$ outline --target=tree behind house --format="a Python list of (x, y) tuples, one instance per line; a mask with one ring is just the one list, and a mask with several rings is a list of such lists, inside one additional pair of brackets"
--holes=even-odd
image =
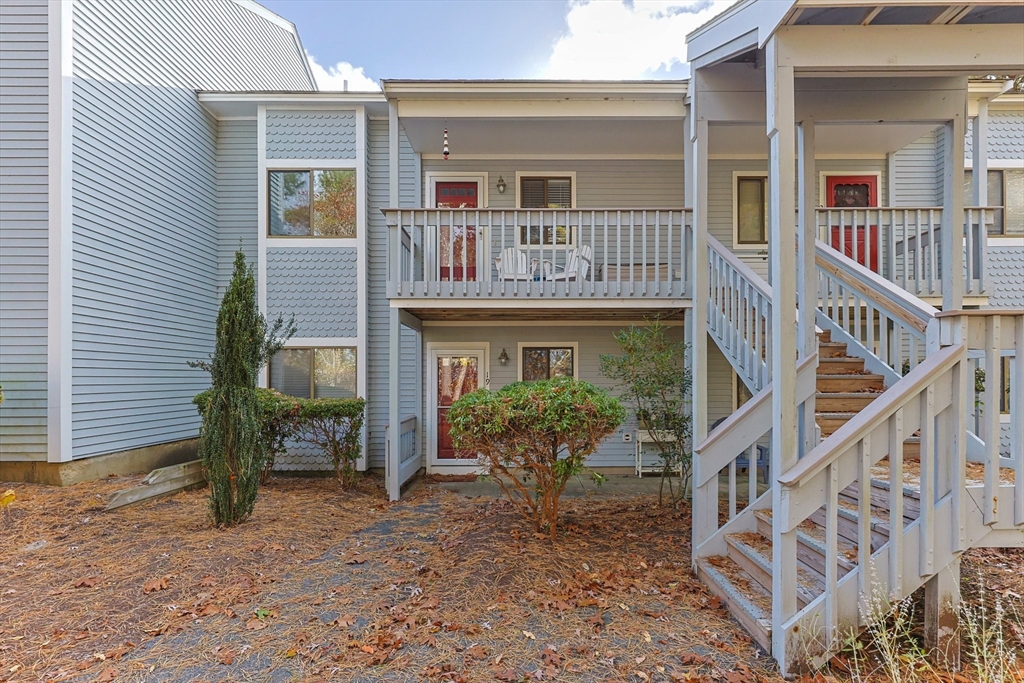
[(233, 275), (221, 304), (217, 318), (215, 351), (210, 361), (195, 361), (189, 365), (210, 371), (212, 383), (209, 402), (204, 413), (200, 430), (199, 454), (211, 490), (210, 505), (214, 522), (219, 525), (231, 525), (243, 520), (252, 513), (256, 500), (260, 474), (267, 456), (267, 445), (261, 437), (260, 407), (255, 385), (259, 371), (295, 332), (294, 322), (285, 323), (280, 318), (270, 327), (258, 308), (255, 276), (239, 250), (235, 256)]

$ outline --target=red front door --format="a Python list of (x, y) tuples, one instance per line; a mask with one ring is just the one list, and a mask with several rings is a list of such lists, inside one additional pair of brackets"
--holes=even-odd
[[(856, 210), (878, 206), (877, 176), (826, 176), (826, 194), (827, 208), (850, 209), (842, 214), (842, 225), (831, 225), (831, 246), (851, 259), (855, 257), (858, 263), (878, 273), (878, 247), (879, 241), (877, 224), (869, 224), (868, 212)], [(833, 221), (839, 220), (840, 216), (833, 211)]]
[(437, 460), (451, 460), (458, 457), (449, 434), (450, 426), (446, 418), (448, 410), (454, 401), (479, 388), (479, 370), (482, 363), (482, 356), (476, 351), (458, 355), (446, 354), (437, 354), (437, 433), (436, 454)]
[[(454, 232), (448, 227), (441, 228), (439, 236), (440, 248), (440, 277), (442, 281), (476, 281), (476, 238), (475, 225), (455, 225)], [(479, 207), (478, 198), (479, 190), (477, 182), (437, 182), (435, 186), (435, 206), (439, 208), (460, 209), (474, 209)], [(462, 212), (455, 212), (455, 222), (462, 220)]]

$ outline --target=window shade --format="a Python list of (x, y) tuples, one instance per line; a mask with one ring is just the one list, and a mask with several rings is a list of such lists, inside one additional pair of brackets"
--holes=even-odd
[(521, 199), (521, 205), (525, 208), (546, 208), (545, 200), (546, 196), (545, 179), (539, 178), (526, 178), (522, 180)]

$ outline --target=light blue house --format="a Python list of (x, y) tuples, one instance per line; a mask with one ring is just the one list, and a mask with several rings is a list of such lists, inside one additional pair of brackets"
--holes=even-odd
[[(948, 596), (948, 576), (968, 546), (1024, 544), (1024, 486), (1000, 485), (1001, 470), (1024, 482), (1024, 366), (1024, 204), (1024, 96), (1005, 75), (1024, 73), (1024, 9), (1001, 0), (949, 4), (743, 0), (687, 39), (694, 75), (690, 81), (385, 81), (381, 93), (318, 92), (293, 26), (252, 2), (210, 0), (198, 5), (89, 0), (0, 0), (0, 377), (7, 399), (0, 408), (0, 478), (59, 482), (137, 470), (192, 457), (198, 421), (191, 399), (209, 379), (184, 363), (212, 350), (215, 314), (237, 248), (257, 267), (260, 305), (270, 317), (294, 315), (300, 331), (264, 373), (265, 384), (298, 396), (364, 396), (368, 403), (361, 468), (384, 469), (391, 498), (418, 472), (463, 473), (476, 466), (451, 452), (444, 412), (462, 393), (565, 374), (609, 386), (598, 370), (600, 354), (615, 353), (614, 331), (658, 316), (692, 346), (695, 430), (694, 565), (753, 635), (790, 670), (802, 655), (830, 652), (836, 632), (858, 618), (856, 592), (875, 581), (857, 568), (884, 564), (884, 591), (897, 597), (928, 583), (931, 595)], [(885, 538), (855, 491), (866, 476), (878, 491), (903, 459), (922, 474), (915, 493), (886, 502)], [(603, 444), (591, 466), (630, 471), (643, 466), (643, 430), (630, 421)], [(737, 591), (707, 560), (717, 554), (738, 565), (756, 589)], [(294, 451), (277, 463), (284, 471), (328, 468), (314, 453)], [(735, 539), (758, 530), (774, 543), (767, 559)], [(737, 476), (761, 452), (767, 481), (738, 484)], [(782, 584), (774, 565), (794, 576), (799, 566), (819, 578), (814, 586)], [(821, 527), (821, 543), (795, 528), (808, 519)], [(719, 526), (719, 489), (729, 502), (729, 523)], [(845, 561), (844, 544), (853, 544), (859, 561)]]

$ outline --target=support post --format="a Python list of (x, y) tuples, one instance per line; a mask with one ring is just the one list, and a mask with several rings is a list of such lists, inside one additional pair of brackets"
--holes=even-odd
[(972, 148), (972, 205), (982, 207), (987, 205), (988, 197), (987, 181), (988, 161), (988, 111), (989, 101), (986, 97), (978, 101), (977, 115), (973, 123)]
[[(695, 92), (691, 101), (691, 138), (693, 154), (688, 165), (690, 172), (686, 180), (692, 189), (693, 207), (693, 240), (692, 269), (694, 286), (691, 331), (692, 384), (691, 388), (693, 443), (700, 443), (706, 438), (708, 430), (707, 391), (706, 369), (707, 365), (708, 265), (707, 259), (708, 193), (707, 181), (708, 159), (708, 121), (699, 118), (699, 112), (694, 112)], [(692, 549), (694, 563), (700, 545), (717, 530), (718, 504), (718, 483), (716, 477), (703, 486), (695, 488), (693, 496), (693, 528)], [(692, 470), (695, 483), (702, 478), (700, 457), (694, 460)], [(693, 88), (700, 89), (702, 79), (699, 69), (692, 79)]]
[(956, 557), (949, 564), (934, 575), (925, 584), (925, 595), (924, 634), (925, 646), (933, 662), (938, 666), (949, 671), (958, 671), (960, 659), (958, 618), (957, 614), (960, 596), (960, 558)]
[[(797, 463), (798, 437), (796, 374), (797, 346), (796, 311), (796, 224), (794, 78), (793, 67), (780, 65), (778, 36), (773, 36), (766, 45), (766, 81), (767, 133), (769, 141), (769, 245), (772, 270), (772, 399), (773, 415), (771, 445), (771, 470), (777, 477)], [(784, 625), (797, 611), (796, 581), (796, 531), (783, 533), (785, 522), (778, 517), (783, 509), (782, 486), (772, 485), (773, 504), (776, 520), (773, 526), (772, 573), (772, 653), (784, 674), (794, 667), (795, 648), (788, 645)]]
[(943, 311), (960, 310), (963, 304), (964, 285), (963, 260), (964, 221), (963, 200), (964, 155), (963, 148), (965, 138), (964, 115), (958, 115), (946, 124), (944, 137), (943, 194), (943, 208), (941, 224), (941, 275), (943, 299)]
[(400, 411), (400, 385), (399, 380), (401, 349), (401, 326), (400, 309), (391, 307), (389, 330), (388, 413), (385, 461), (385, 478), (389, 500), (396, 501), (400, 499), (399, 462), (401, 420)]
[[(815, 256), (817, 229), (815, 181), (816, 172), (815, 157), (815, 123), (813, 118), (806, 118), (798, 125), (798, 177), (799, 181), (798, 210), (799, 216), (797, 277), (799, 314), (798, 341), (798, 350), (800, 361), (816, 353), (818, 344), (816, 334), (816, 315), (818, 299)], [(817, 446), (819, 437), (815, 417), (815, 399), (813, 395), (799, 407), (801, 456)]]

